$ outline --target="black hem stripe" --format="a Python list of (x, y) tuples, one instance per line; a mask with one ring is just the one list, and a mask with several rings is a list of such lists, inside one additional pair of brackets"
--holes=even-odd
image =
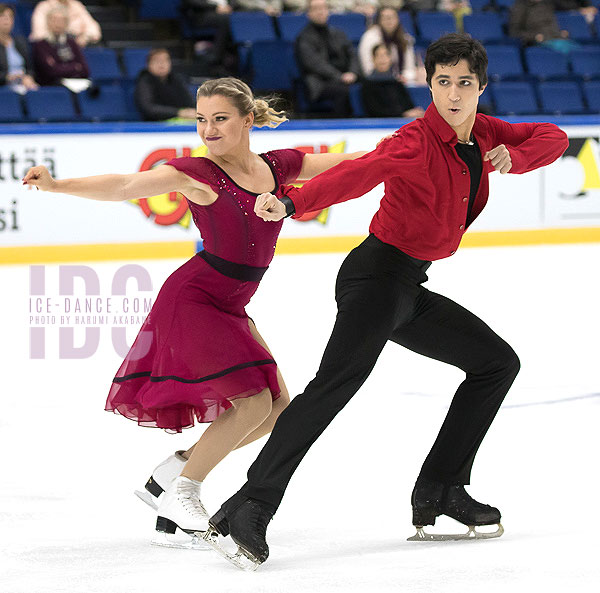
[(241, 369), (269, 364), (275, 364), (274, 359), (266, 359), (262, 360), (254, 361), (239, 364), (216, 373), (197, 379), (187, 379), (172, 375), (164, 376), (151, 376), (151, 371), (134, 373), (120, 377), (116, 377), (113, 379), (113, 383), (121, 383), (125, 381), (142, 377), (149, 377), (151, 382), (161, 382), (169, 380), (173, 380), (188, 384), (200, 383), (221, 377)]

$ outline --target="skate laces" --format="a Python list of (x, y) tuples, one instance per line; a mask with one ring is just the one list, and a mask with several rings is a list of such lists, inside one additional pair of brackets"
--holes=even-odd
[(196, 484), (189, 482), (179, 481), (177, 485), (177, 497), (186, 511), (193, 515), (200, 515), (203, 517), (208, 518), (208, 514), (199, 497), (199, 488)]
[(267, 526), (270, 521), (272, 517), (269, 513), (264, 510), (258, 503), (250, 501), (249, 508), (249, 514), (248, 518), (250, 522), (256, 526), (256, 530), (260, 535), (263, 539), (266, 538), (266, 534)]

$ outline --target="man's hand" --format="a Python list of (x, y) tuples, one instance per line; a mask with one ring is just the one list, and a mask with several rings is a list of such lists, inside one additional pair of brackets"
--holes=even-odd
[(353, 72), (346, 72), (341, 75), (341, 81), (345, 84), (350, 85), (355, 83), (357, 79), (357, 75)]
[(483, 160), (486, 161), (490, 161), (494, 168), (502, 174), (508, 173), (512, 167), (512, 161), (508, 149), (502, 144), (485, 153)]
[(286, 214), (286, 209), (284, 204), (275, 196), (268, 192), (259, 195), (256, 200), (254, 210), (256, 215), (266, 221), (273, 221), (275, 222), (283, 219)]

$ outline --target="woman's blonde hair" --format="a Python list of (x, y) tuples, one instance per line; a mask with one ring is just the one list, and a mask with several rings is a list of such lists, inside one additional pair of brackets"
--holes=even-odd
[(237, 78), (231, 77), (225, 77), (205, 81), (198, 89), (196, 98), (203, 97), (210, 97), (216, 95), (227, 97), (234, 105), (243, 116), (252, 112), (254, 115), (254, 126), (261, 127), (267, 126), (273, 129), (288, 119), (285, 115), (285, 111), (277, 111), (270, 104), (272, 98), (261, 99), (255, 98), (251, 90), (247, 84)]

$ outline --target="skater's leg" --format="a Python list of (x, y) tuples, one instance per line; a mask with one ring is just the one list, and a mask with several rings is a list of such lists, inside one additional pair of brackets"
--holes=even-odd
[[(280, 390), (280, 394), (278, 398), (272, 402), (272, 408), (271, 412), (264, 422), (246, 437), (236, 448), (236, 450), (262, 437), (271, 432), (279, 416), (289, 404), (290, 400), (289, 393), (279, 368), (278, 367), (277, 374), (278, 383)], [(269, 348), (257, 329), (253, 321), (249, 319), (249, 327), (253, 336), (267, 351), (274, 358)]]
[[(178, 451), (163, 462), (154, 470), (146, 485), (144, 490), (136, 491), (136, 495), (153, 508), (157, 508), (156, 504), (162, 493), (182, 471), (185, 463), (191, 455), (196, 445), (196, 443), (186, 451)], [(281, 373), (278, 368), (277, 377), (280, 390), (280, 395), (272, 404), (271, 412), (264, 421), (241, 441), (234, 449), (238, 449), (254, 441), (271, 432), (274, 424), (281, 413), (289, 403), (289, 394)], [(249, 319), (249, 328), (254, 338), (272, 355), (270, 350), (262, 337), (258, 332), (253, 322)]]
[(232, 400), (232, 407), (223, 413), (211, 423), (195, 446), (183, 470), (181, 475), (196, 481), (203, 481), (207, 474), (228, 454), (233, 450), (251, 433), (262, 424), (271, 413), (272, 407), (272, 398), (270, 390), (266, 389), (256, 395)]
[(392, 335), (392, 340), (414, 351), (460, 368), (466, 373), (466, 378), (459, 386), (438, 436), (422, 468), (420, 477), (448, 484), (468, 484), (475, 455), (503, 400), (519, 371), (519, 360), (511, 347), (475, 315), (449, 299), (423, 289), (415, 317), (411, 323), (398, 327)]
[(361, 246), (350, 254), (341, 268), (336, 288), (338, 311), (333, 331), (323, 356), (318, 372), (302, 394), (294, 398), (286, 410), (280, 416), (267, 443), (248, 472), (248, 481), (230, 506), (245, 498), (255, 498), (276, 508), (279, 504), (292, 474), (310, 447), (338, 413), (348, 402), (368, 377), (393, 328), (403, 319), (409, 318), (412, 314), (419, 284), (425, 277), (423, 271), (402, 253), (400, 262), (394, 260), (397, 250), (390, 254), (387, 249), (382, 253), (374, 249), (365, 249)]

